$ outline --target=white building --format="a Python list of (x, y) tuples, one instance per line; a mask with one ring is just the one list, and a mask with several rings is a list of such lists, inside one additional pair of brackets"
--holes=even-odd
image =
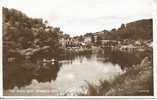
[(87, 36), (84, 38), (84, 43), (88, 44), (92, 42), (92, 41), (91, 37)]

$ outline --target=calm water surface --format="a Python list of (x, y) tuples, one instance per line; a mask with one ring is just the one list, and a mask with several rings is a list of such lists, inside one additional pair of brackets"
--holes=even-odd
[[(77, 56), (69, 60), (60, 60), (57, 64), (51, 65), (47, 65), (48, 67), (41, 68), (37, 70), (32, 71), (19, 68), (13, 68), (11, 72), (10, 73), (6, 75), (4, 83), (5, 81), (6, 83), (5, 88), (4, 95), (62, 95), (65, 93), (70, 91), (75, 92), (84, 86), (87, 86), (86, 80), (87, 81), (93, 84), (99, 84), (99, 80), (105, 80), (110, 81), (116, 77), (124, 72), (123, 67), (125, 66), (129, 66), (129, 64), (138, 63), (136, 62), (140, 59), (136, 59), (135, 55), (132, 56), (127, 54), (125, 56), (121, 54), (115, 55), (114, 52), (111, 56), (111, 53), (102, 54), (102, 53), (98, 54), (84, 55)], [(129, 62), (129, 59), (134, 57), (134, 61)]]

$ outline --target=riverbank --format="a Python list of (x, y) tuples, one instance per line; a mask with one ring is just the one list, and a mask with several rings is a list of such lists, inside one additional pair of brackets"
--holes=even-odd
[(120, 75), (112, 81), (111, 82), (105, 81), (100, 81), (100, 85), (98, 86), (93, 85), (89, 83), (87, 83), (88, 85), (88, 95), (94, 96), (92, 95), (109, 96), (152, 96), (153, 94), (153, 74), (152, 60), (147, 57), (145, 57), (141, 62), (140, 64), (134, 65), (130, 68), (127, 70), (126, 70), (124, 74)]

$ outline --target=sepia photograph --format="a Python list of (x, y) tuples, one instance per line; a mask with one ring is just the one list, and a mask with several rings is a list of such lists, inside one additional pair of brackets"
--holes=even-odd
[(154, 96), (154, 89), (153, 40), (153, 5), (156, 0), (1, 0), (2, 8), (2, 72), (3, 96), (40, 96), (44, 97), (48, 96), (67, 97), (72, 96), (76, 97), (97, 96), (101, 96), (105, 97), (110, 96)]

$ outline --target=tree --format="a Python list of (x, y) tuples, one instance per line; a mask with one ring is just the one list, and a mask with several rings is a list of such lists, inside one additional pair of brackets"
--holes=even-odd
[[(48, 21), (43, 22), (42, 19), (31, 18), (26, 16), (26, 15), (21, 12), (14, 9), (3, 8), (3, 34), (3, 40), (5, 49), (11, 50), (19, 52), (24, 51), (28, 49), (30, 54), (37, 54), (33, 56), (42, 55), (39, 57), (33, 57), (37, 60), (41, 58), (45, 55), (47, 55), (51, 57), (55, 57), (57, 53), (58, 55), (59, 53), (59, 36), (62, 32), (61, 33), (60, 28), (54, 28), (51, 26), (47, 26)], [(7, 51), (7, 54), (9, 54), (8, 58), (5, 59), (12, 57), (12, 53), (9, 51)], [(40, 49), (44, 48), (47, 47), (51, 47), (43, 50), (37, 50)], [(38, 51), (37, 53), (33, 53), (34, 51)], [(24, 54), (23, 56), (25, 56)]]

